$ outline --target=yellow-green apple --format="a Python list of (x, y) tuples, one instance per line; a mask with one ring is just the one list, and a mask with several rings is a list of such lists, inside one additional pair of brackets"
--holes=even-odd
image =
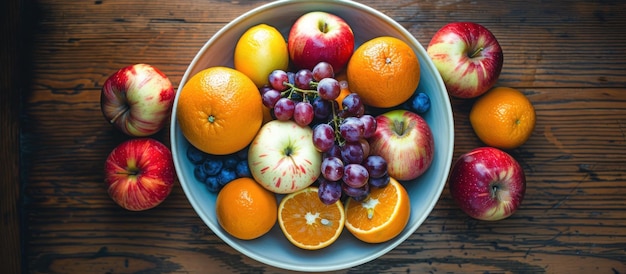
[(152, 138), (133, 138), (121, 143), (110, 152), (105, 163), (105, 182), (110, 196), (119, 206), (132, 211), (140, 211), (149, 209), (158, 205), (168, 197), (174, 185), (176, 174), (170, 149), (162, 143)]
[(509, 217), (518, 209), (525, 195), (526, 181), (523, 169), (513, 157), (504, 151), (491, 147), (480, 147), (472, 150), (460, 156), (452, 167), (448, 182), (451, 195), (462, 211), (474, 218), (481, 220), (499, 220)]
[(170, 116), (175, 96), (175, 91), (170, 81), (166, 75), (155, 67), (147, 64), (135, 64), (123, 68), (114, 73), (105, 81), (101, 91), (101, 109), (105, 119), (127, 135), (140, 137), (152, 135), (162, 129)]
[(427, 52), (438, 70), (445, 84), (449, 94), (458, 98), (474, 98), (484, 93), (494, 85), (499, 77), (503, 64), (503, 52), (496, 38), (490, 30), (479, 24), (471, 22), (454, 22), (445, 25), (434, 34), (427, 48)]
[(431, 129), (427, 122), (419, 115), (413, 112), (402, 109), (397, 109), (376, 116), (376, 130), (373, 136), (369, 138), (370, 148), (370, 155), (380, 155), (387, 163), (388, 174), (392, 177), (398, 180), (411, 180), (416, 178), (423, 174), (431, 165), (434, 155), (434, 151), (435, 145)]
[(248, 162), (251, 173), (255, 180), (271, 192), (284, 194), (294, 192), (310, 186), (320, 175), (320, 171), (322, 156), (313, 144), (311, 127), (305, 126), (300, 126), (291, 120), (284, 121), (273, 120), (263, 125), (250, 145), (248, 152)]
[(337, 15), (326, 12), (319, 11), (315, 11), (304, 14), (295, 21), (290, 30), (288, 37), (288, 49), (290, 57), (296, 67), (312, 70), (315, 65), (322, 61), (330, 63), (335, 72), (339, 72), (344, 68), (351, 56), (354, 49), (354, 35), (352, 30), (346, 21)]

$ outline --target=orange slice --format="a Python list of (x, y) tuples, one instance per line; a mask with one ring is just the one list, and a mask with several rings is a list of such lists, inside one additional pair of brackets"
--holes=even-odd
[(288, 195), (283, 198), (279, 206), (278, 213), (278, 221), (281, 229), (288, 240), (294, 245), (303, 249), (312, 250), (320, 249), (328, 246), (337, 240), (344, 227), (345, 221), (345, 215), (343, 206), (340, 201), (330, 205), (326, 205), (320, 201), (317, 187), (308, 187)]
[(345, 227), (357, 238), (368, 243), (379, 243), (387, 241), (400, 234), (407, 224), (409, 219), (411, 207), (408, 194), (405, 188), (395, 179), (391, 178), (390, 182), (385, 188), (371, 188), (371, 192), (369, 196), (362, 201), (356, 201), (352, 199), (348, 199), (345, 206), (346, 218)]

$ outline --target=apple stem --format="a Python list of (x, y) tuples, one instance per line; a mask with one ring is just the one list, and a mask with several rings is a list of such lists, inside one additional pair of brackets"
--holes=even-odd
[(404, 125), (403, 121), (399, 120), (394, 120), (394, 130), (397, 134), (401, 136), (404, 135)]
[(480, 47), (474, 51), (471, 55), (468, 56), (471, 58), (473, 58), (480, 54), (484, 49), (483, 47)]
[(319, 30), (324, 33), (327, 33), (328, 31), (328, 24), (325, 22), (323, 22), (319, 24)]
[(124, 105), (124, 107), (118, 112), (116, 114), (110, 121), (111, 124), (115, 123), (117, 119), (129, 110), (129, 106), (128, 105)]

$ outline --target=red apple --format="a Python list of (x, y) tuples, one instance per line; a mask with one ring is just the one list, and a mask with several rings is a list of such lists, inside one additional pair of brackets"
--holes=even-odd
[(175, 96), (175, 91), (170, 81), (165, 74), (153, 66), (145, 64), (135, 64), (121, 69), (110, 76), (105, 82), (101, 91), (101, 109), (105, 118), (118, 129), (130, 136), (149, 136), (162, 129), (170, 116)]
[(151, 138), (134, 138), (126, 141), (117, 146), (109, 155), (105, 163), (105, 182), (108, 188), (108, 193), (113, 200), (119, 205), (127, 210), (136, 211), (146, 210), (154, 207), (158, 205), (167, 198), (173, 187), (175, 180), (175, 169), (171, 152), (168, 147), (156, 140)]
[(388, 174), (392, 177), (398, 180), (411, 180), (416, 178), (423, 174), (431, 165), (434, 155), (434, 142), (432, 132), (426, 121), (419, 115), (410, 111), (400, 109), (387, 112), (376, 117), (377, 126), (374, 135), (369, 139), (370, 145), (370, 154), (374, 155), (378, 155), (384, 158), (388, 165)]
[(522, 168), (516, 160), (504, 151), (491, 147), (480, 147), (460, 156), (452, 167), (449, 179), (449, 186), (450, 194), (462, 210), (471, 217), (481, 220), (498, 220), (506, 218), (513, 214), (520, 205), (524, 197), (526, 185), (525, 175)]
[(312, 140), (312, 130), (307, 126), (300, 126), (292, 120), (283, 121), (273, 120), (263, 125), (248, 148), (248, 162), (251, 173), (256, 181), (270, 191), (283, 194), (295, 192), (311, 185), (320, 175), (322, 157), (320, 152), (315, 147)]
[(319, 62), (324, 61), (331, 64), (335, 72), (341, 71), (345, 66), (349, 60), (354, 50), (354, 35), (352, 29), (342, 18), (327, 12), (316, 11), (307, 13), (298, 18), (291, 28), (288, 38), (288, 49), (290, 57), (296, 67), (301, 68), (311, 69)]
[(444, 26), (435, 33), (430, 42), (427, 49), (428, 54), (437, 68), (443, 80), (450, 95), (460, 98), (471, 98), (476, 97), (484, 93), (494, 85), (499, 77), (503, 64), (503, 55), (502, 50), (495, 36), (486, 28), (482, 25), (470, 22), (454, 22)]

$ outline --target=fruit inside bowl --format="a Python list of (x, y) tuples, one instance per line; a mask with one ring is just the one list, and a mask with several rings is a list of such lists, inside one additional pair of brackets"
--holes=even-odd
[[(452, 111), (444, 84), (422, 45), (403, 27), (382, 13), (359, 3), (348, 1), (279, 1), (261, 6), (240, 16), (216, 33), (200, 50), (189, 66), (182, 79), (174, 106), (171, 123), (171, 142), (177, 175), (185, 193), (195, 211), (213, 232), (233, 248), (253, 259), (272, 266), (297, 271), (330, 271), (343, 269), (362, 264), (375, 259), (393, 249), (413, 234), (428, 216), (438, 200), (446, 182), (451, 163), (454, 137)], [(288, 240), (277, 222), (266, 234), (252, 240), (242, 240), (231, 235), (220, 226), (216, 213), (216, 203), (217, 193), (209, 191), (206, 185), (198, 182), (194, 176), (194, 164), (188, 159), (187, 150), (192, 145), (183, 132), (177, 115), (182, 89), (194, 76), (208, 68), (218, 67), (235, 68), (236, 43), (252, 27), (265, 24), (274, 28), (286, 38), (290, 36), (293, 26), (302, 15), (319, 11), (335, 15), (346, 21), (353, 33), (353, 50), (374, 38), (385, 37), (392, 45), (403, 44), (409, 47), (398, 51), (416, 55), (417, 63), (404, 64), (397, 73), (405, 73), (407, 68), (420, 68), (410, 70), (415, 81), (404, 87), (413, 93), (427, 95), (431, 108), (420, 116), (429, 127), (434, 143), (432, 151), (425, 151), (429, 159), (428, 167), (415, 177), (407, 178), (400, 182), (409, 198), (410, 206), (408, 219), (399, 234), (381, 243), (367, 243), (354, 237), (347, 229), (343, 230), (335, 242), (319, 250), (307, 250), (296, 246)], [(402, 109), (407, 104), (398, 104), (409, 99), (405, 96), (398, 98), (389, 98), (392, 106), (382, 105), (378, 108), (372, 108), (371, 112), (384, 113), (393, 109)], [(259, 118), (267, 126), (267, 113), (254, 112), (254, 128)], [(350, 74), (349, 62), (336, 70)], [(276, 192), (277, 202), (289, 195), (288, 191), (282, 193)], [(228, 152), (235, 153), (243, 147), (234, 147)], [(408, 166), (422, 164), (406, 160)], [(259, 85), (251, 81), (244, 86)]]

